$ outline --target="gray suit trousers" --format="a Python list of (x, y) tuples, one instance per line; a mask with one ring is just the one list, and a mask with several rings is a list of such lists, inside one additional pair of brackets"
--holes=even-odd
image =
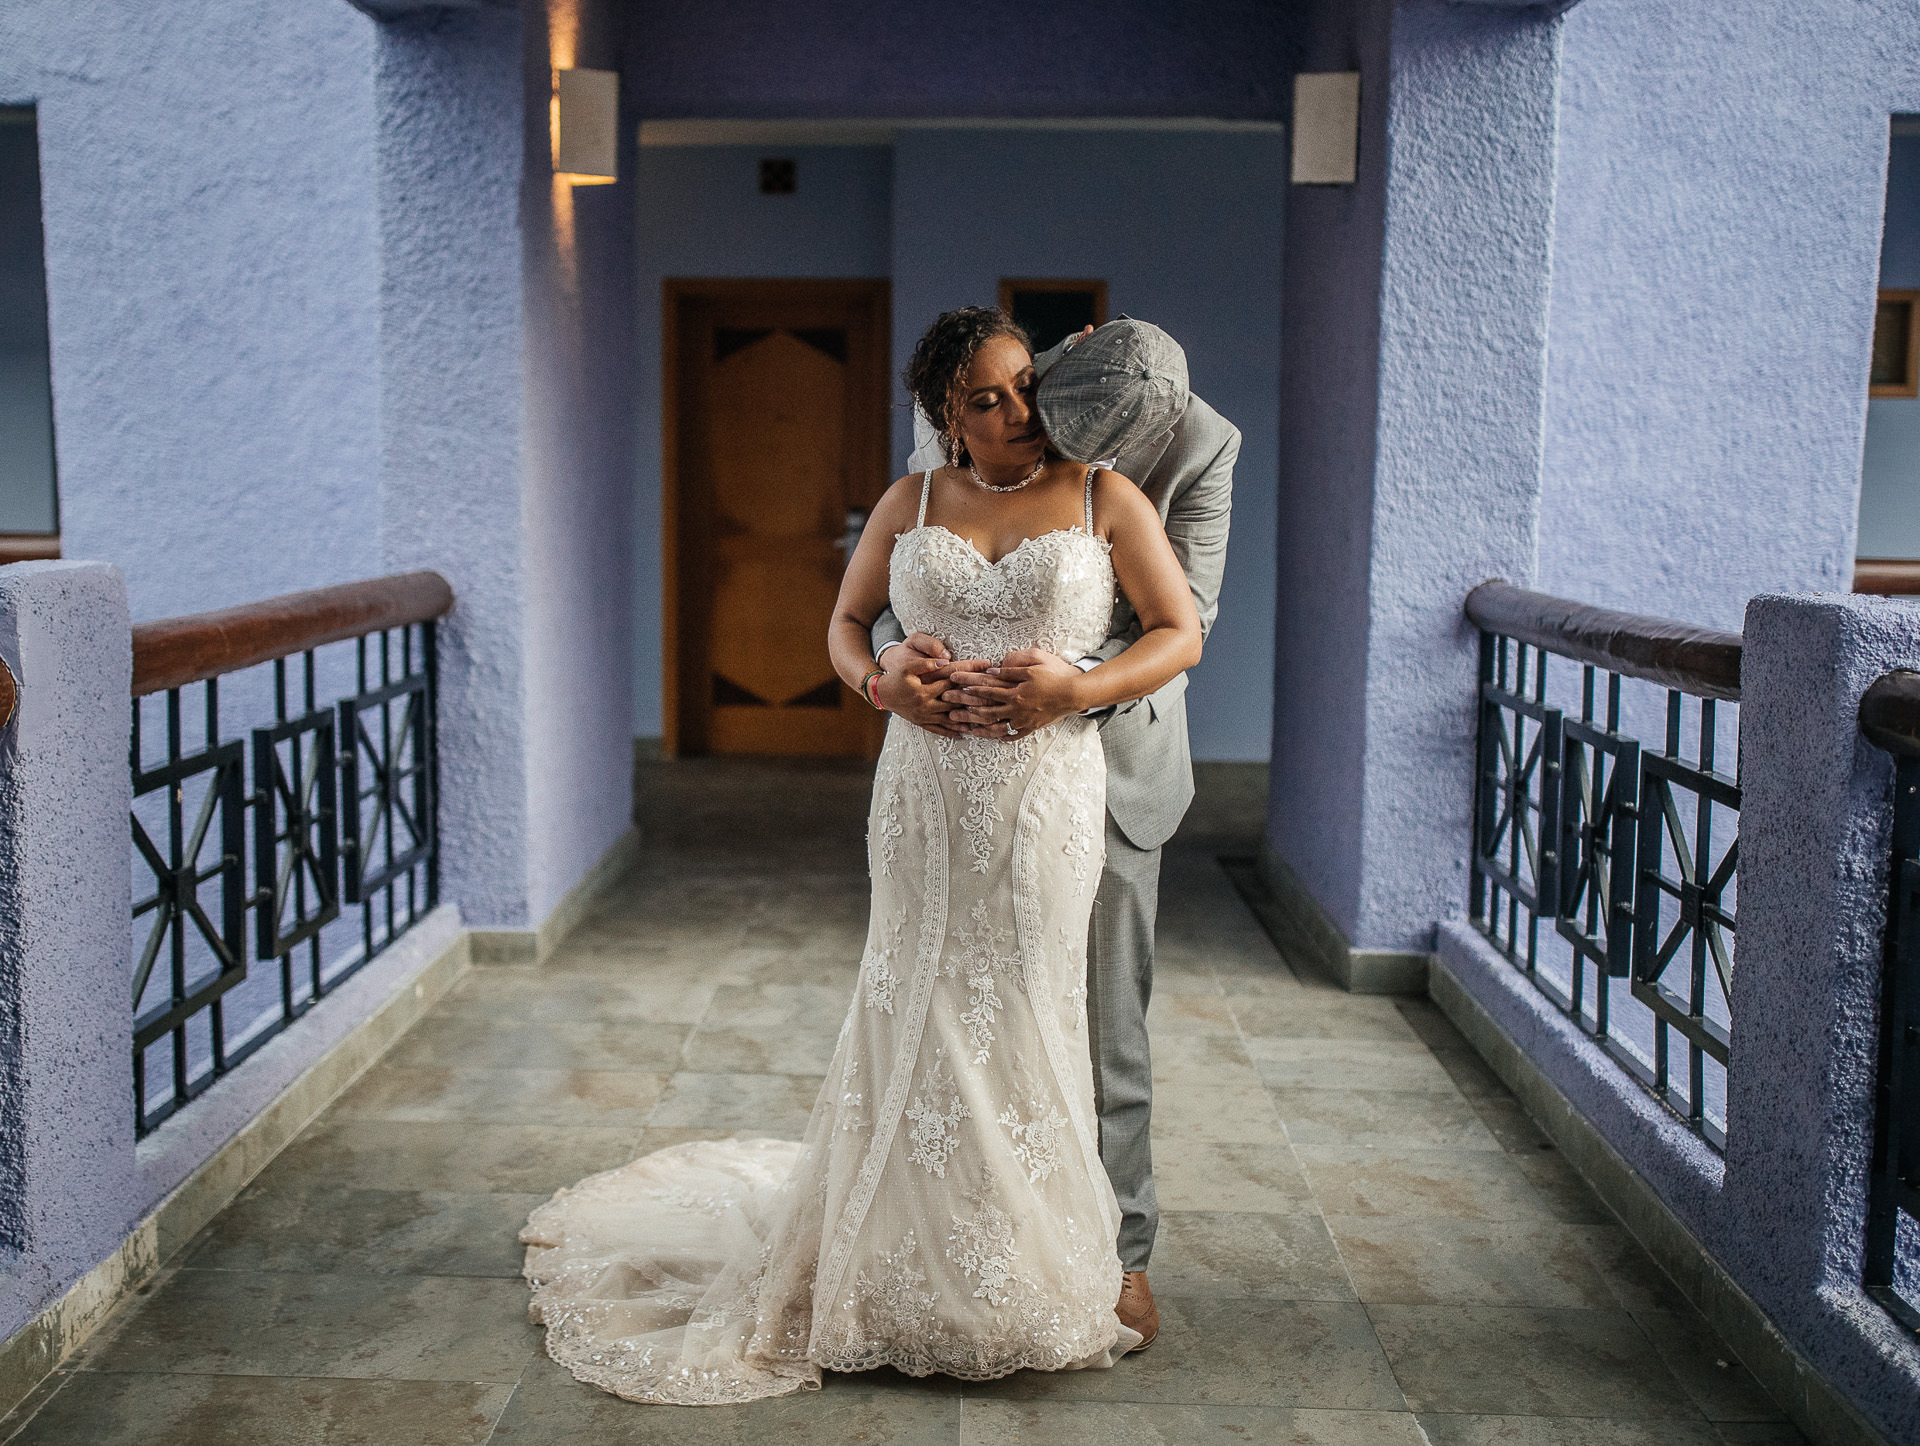
[(1152, 1101), (1152, 1073), (1146, 1017), (1151, 992), (1161, 848), (1141, 849), (1131, 842), (1109, 814), (1106, 821), (1106, 862), (1091, 915), (1088, 963), (1088, 1013), (1101, 1157), (1123, 1211), (1117, 1246), (1124, 1271), (1146, 1270), (1159, 1223), (1149, 1136)]

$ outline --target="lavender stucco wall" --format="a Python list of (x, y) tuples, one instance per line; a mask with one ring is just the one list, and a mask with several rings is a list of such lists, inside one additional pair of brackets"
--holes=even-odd
[(126, 1071), (131, 928), (126, 820), (131, 801), (124, 729), (132, 660), (124, 582), (113, 568), (98, 564), (41, 561), (0, 568), (0, 653), (19, 682), (19, 713), (0, 735), (0, 1099), (0, 1341), (10, 1336), (120, 1242), (140, 1206), (134, 1176), (131, 1077)]
[(537, 925), (628, 828), (632, 812), (634, 329), (636, 123), (633, 87), (625, 86), (618, 185), (573, 187), (551, 175), (548, 108), (552, 65), (621, 70), (626, 62), (627, 7), (618, 0), (536, 0), (528, 6), (522, 59), (524, 166), (521, 193), (524, 305), (524, 441), (521, 517), (525, 535), (529, 922)]
[(1490, 576), (1526, 576), (1534, 565), (1554, 183), (1554, 138), (1560, 22), (1535, 12), (1402, 0), (1396, 10), (1387, 117), (1390, 175), (1381, 276), (1380, 369), (1370, 577), (1362, 876), (1352, 938), (1366, 947), (1430, 949), (1434, 920), (1460, 912), (1466, 882), (1476, 649), (1459, 611), (1466, 592)]
[(795, 5), (783, 0), (739, 0), (725, 5), (636, 5), (632, 73), (647, 117), (1206, 115), (1242, 119), (1282, 119), (1290, 92), (1288, 57), (1294, 4), (1259, 0), (1227, 0), (1201, 7), (1136, 1), (1060, 0), (1043, 6), (995, 0), (960, 11), (941, 0), (847, 0), (831, 4)]
[(1876, 599), (1760, 596), (1746, 609), (1742, 691), (1740, 938), (1733, 992), (1725, 1210), (1738, 1225), (1724, 1245), (1728, 1267), (1821, 1374), (1839, 1385), (1894, 1441), (1920, 1440), (1920, 1343), (1866, 1297), (1861, 1286), (1867, 1175), (1871, 1159), (1892, 796), (1892, 761), (1861, 736), (1858, 700), (1877, 676), (1893, 668), (1920, 668), (1920, 607)]
[[(626, 827), (630, 794), (630, 311), (631, 226), (624, 186), (556, 192), (550, 171), (545, 104), (550, 18), (533, 0), (520, 12), (433, 13), (379, 26), (378, 41), (381, 346), (380, 571), (433, 566), (451, 579), (459, 602), (443, 630), (440, 716), (443, 889), (476, 928), (534, 928)], [(620, 65), (620, 28), (591, 7), (565, 16), (581, 64)]]
[(442, 712), (444, 884), (478, 926), (532, 927), (626, 826), (630, 746), (630, 188), (581, 191), (564, 225), (548, 171), (546, 36), (565, 30), (581, 64), (624, 65), (624, 6), (559, 0), (375, 21), (341, 0), (73, 7), (50, 0), (0, 0), (0, 101), (39, 105), (50, 320), (65, 552), (121, 565), (136, 618), (199, 610), (407, 567), (439, 567), (461, 598), (444, 634)]
[(1303, 31), (1298, 66), (1302, 71), (1360, 71), (1361, 113), (1356, 183), (1348, 187), (1292, 186), (1286, 209), (1284, 249), (1273, 730), (1268, 839), (1325, 909), (1350, 930), (1357, 915), (1362, 850), (1361, 811), (1354, 806), (1363, 774), (1369, 557), (1380, 319), (1380, 271), (1386, 197), (1387, 50), (1392, 8), (1381, 0), (1349, 5), (1316, 4)]
[(1459, 612), (1466, 591), (1489, 576), (1527, 576), (1533, 571), (1554, 182), (1554, 131), (1560, 22), (1541, 11), (1447, 5), (1436, 0), (1329, 7), (1307, 42), (1305, 66), (1362, 70), (1362, 170), (1357, 185), (1322, 198), (1296, 187), (1298, 220), (1288, 228), (1288, 296), (1320, 290), (1304, 316), (1288, 311), (1284, 354), (1282, 593), (1269, 841), (1358, 948), (1418, 951), (1432, 947), (1434, 922), (1462, 909), (1469, 821), (1475, 648)]
[(378, 345), (372, 22), (340, 1), (149, 4), (123, 0), (78, 6), (54, 0), (0, 0), (0, 102), (38, 102), (56, 426), (65, 553), (121, 565), (136, 619), (219, 606), (376, 572)]
[(1790, 6), (1702, 6), (1686, 0), (1590, 0), (1567, 15), (1551, 327), (1548, 435), (1541, 507), (1540, 586), (1581, 600), (1737, 629), (1747, 597), (1759, 592), (1846, 588), (1853, 555), (1870, 335), (1891, 114), (1920, 102), (1920, 9), (1908, 0), (1833, 0)]
[(521, 26), (515, 15), (467, 13), (398, 21), (380, 26), (377, 86), (380, 102), (382, 464), (379, 572), (431, 566), (450, 578), (458, 602), (442, 631), (439, 713), (443, 891), (475, 926), (524, 927), (529, 919), (526, 628), (527, 569), (520, 472), (526, 441), (522, 406), (524, 306), (519, 220), (523, 144)]

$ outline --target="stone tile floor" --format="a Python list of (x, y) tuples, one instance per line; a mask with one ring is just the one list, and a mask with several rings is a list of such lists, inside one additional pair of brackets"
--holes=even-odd
[(526, 1315), (515, 1229), (554, 1188), (663, 1144), (736, 1132), (796, 1135), (806, 1119), (852, 986), (865, 926), (864, 770), (844, 765), (717, 762), (644, 765), (639, 809), (649, 842), (641, 870), (540, 969), (477, 969), (299, 1138), (177, 1259), (0, 1429), (20, 1446), (188, 1443), (192, 1446), (618, 1446), (622, 1443), (1296, 1443), (1300, 1446), (1771, 1446), (1801, 1439), (1559, 1156), (1441, 1014), (1424, 1000), (1355, 997), (1288, 969), (1234, 891), (1217, 857), (1252, 850), (1266, 789), (1260, 770), (1216, 766), (1165, 867), (1153, 1034), (1158, 1080), (1155, 1140), (1164, 1223), (1151, 1272), (1165, 1323), (1157, 1346), (1108, 1372), (1021, 1375), (981, 1386), (884, 1374), (831, 1378), (821, 1394), (705, 1410), (634, 1406), (577, 1383), (546, 1360)]

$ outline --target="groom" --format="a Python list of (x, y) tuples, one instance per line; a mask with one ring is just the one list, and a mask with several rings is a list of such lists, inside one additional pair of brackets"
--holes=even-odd
[[(1182, 674), (1146, 698), (1105, 710), (1099, 719), (1107, 768), (1106, 864), (1094, 905), (1089, 938), (1088, 1009), (1102, 1159), (1123, 1212), (1118, 1247), (1124, 1274), (1117, 1314), (1150, 1345), (1160, 1324), (1146, 1276), (1158, 1220), (1149, 1141), (1152, 1082), (1146, 1015), (1151, 989), (1161, 847), (1176, 829), (1194, 795)], [(1213, 626), (1224, 568), (1239, 431), (1188, 389), (1185, 352), (1158, 327), (1126, 317), (1084, 332), (1035, 357), (1038, 415), (1055, 450), (1074, 461), (1106, 465), (1134, 481), (1156, 506), (1191, 587), (1203, 630)], [(941, 731), (1030, 732), (1072, 712), (1070, 665), (1086, 671), (1117, 655), (1141, 634), (1131, 604), (1119, 597), (1105, 643), (1084, 659), (1022, 653), (1029, 665), (953, 675), (954, 691), (908, 720)], [(872, 629), (877, 660), (897, 645), (921, 656), (893, 659), (895, 670), (932, 671), (946, 663), (945, 648), (922, 633), (909, 639), (889, 609)], [(946, 463), (935, 440), (922, 440), (909, 463), (915, 472)]]

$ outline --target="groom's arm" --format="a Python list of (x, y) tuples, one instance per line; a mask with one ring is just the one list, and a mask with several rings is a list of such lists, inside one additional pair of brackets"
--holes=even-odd
[[(1209, 632), (1217, 616), (1219, 594), (1223, 581), (1230, 522), (1233, 472), (1241, 445), (1240, 430), (1229, 427), (1229, 434), (1197, 477), (1171, 500), (1165, 523), (1168, 537), (1188, 579), (1204, 635)], [(1132, 629), (1110, 637), (1082, 662), (1082, 666), (1111, 660), (1135, 640)]]
[(871, 629), (871, 639), (873, 654), (876, 661), (884, 662), (882, 655), (887, 647), (905, 642), (906, 633), (889, 605), (877, 617)]
[[(1205, 633), (1216, 617), (1224, 570), (1231, 510), (1232, 476), (1242, 442), (1239, 430), (1220, 418), (1226, 436), (1200, 471), (1170, 499), (1165, 528), (1178, 560), (1185, 574)], [(1126, 630), (1109, 636), (1102, 645), (1073, 664), (1084, 671), (1115, 658), (1140, 637), (1140, 629), (1130, 620)], [(991, 723), (968, 710), (952, 715), (968, 732), (980, 734), (1000, 725), (997, 719)], [(1025, 731), (1051, 722), (1060, 715), (1040, 710), (1021, 717), (1019, 725)], [(1117, 706), (1092, 710), (1086, 716), (1101, 717), (1138, 707), (1141, 699)], [(991, 681), (957, 670), (954, 681), (964, 688)], [(947, 695), (949, 701), (963, 702), (967, 699), (959, 692)], [(999, 697), (987, 694), (996, 704)]]

